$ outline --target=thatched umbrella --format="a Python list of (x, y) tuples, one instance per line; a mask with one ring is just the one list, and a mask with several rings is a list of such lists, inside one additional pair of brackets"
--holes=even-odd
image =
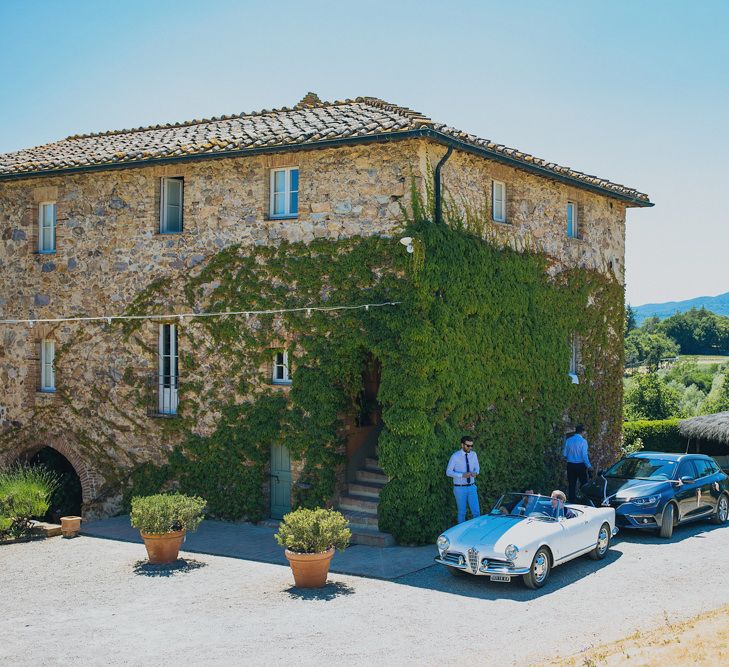
[(714, 442), (726, 445), (729, 445), (729, 411), (684, 419), (679, 424), (679, 433), (690, 440), (701, 440)]

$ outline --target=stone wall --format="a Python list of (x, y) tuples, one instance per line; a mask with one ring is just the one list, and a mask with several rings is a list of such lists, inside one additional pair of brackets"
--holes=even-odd
[[(175, 288), (175, 276), (193, 273), (218, 251), (232, 244), (256, 246), (286, 241), (306, 243), (316, 238), (338, 239), (360, 234), (388, 234), (401, 224), (401, 209), (414, 165), (415, 145), (410, 143), (209, 161), (0, 183), (0, 318), (41, 318), (121, 314), (143, 288), (162, 277), (172, 279), (165, 299), (170, 312), (186, 311), (184, 299)], [(69, 458), (83, 478), (93, 469), (95, 484), (85, 486), (84, 502), (92, 501), (106, 482), (117, 484), (119, 477), (110, 480), (109, 471), (126, 471), (145, 460), (162, 461), (178, 438), (163, 420), (147, 418), (143, 385), (157, 373), (157, 339), (160, 320), (146, 322), (128, 339), (117, 326), (103, 323), (23, 326), (4, 326), (0, 332), (0, 439), (0, 450), (8, 461), (37, 446), (53, 446)], [(277, 220), (268, 217), (270, 168), (297, 165), (300, 177), (299, 214), (297, 219)], [(160, 182), (163, 176), (184, 177), (183, 234), (159, 234)], [(185, 381), (225, 386), (225, 370), (215, 356), (215, 344), (198, 331), (195, 343), (201, 350), (202, 364), (184, 377)], [(49, 255), (36, 254), (38, 203), (47, 201), (57, 202), (57, 253)], [(56, 393), (38, 392), (40, 343), (45, 337), (56, 340)], [(219, 416), (213, 409), (198, 421), (197, 432), (209, 435)], [(185, 326), (179, 329), (181, 351), (187, 347)], [(269, 369), (259, 369), (259, 380), (265, 383)]]
[[(144, 288), (160, 278), (170, 279), (164, 301), (169, 314), (187, 311), (174, 277), (196, 273), (216, 252), (233, 244), (256, 246), (286, 241), (307, 243), (316, 238), (340, 239), (357, 235), (395, 235), (402, 225), (401, 207), (408, 204), (410, 180), (414, 176), (421, 189), (444, 149), (421, 140), (384, 144), (98, 172), (0, 183), (0, 318), (40, 318), (121, 314)], [(0, 462), (7, 462), (43, 445), (56, 448), (72, 462), (84, 483), (84, 502), (106, 503), (127, 473), (143, 461), (163, 461), (179, 437), (167, 421), (147, 416), (144, 384), (157, 374), (157, 336), (161, 319), (145, 322), (130, 336), (124, 335), (119, 324), (0, 325)], [(544, 251), (555, 257), (555, 267), (582, 266), (616, 274), (622, 282), (624, 250), (624, 206), (619, 202), (456, 151), (442, 173), (449, 194), (461, 205), (490, 208), (491, 178), (505, 181), (508, 193), (507, 224), (493, 227), (510, 244)], [(227, 386), (225, 365), (200, 327), (179, 328), (181, 351), (194, 345), (197, 365), (181, 371), (182, 381), (230, 395), (236, 388)], [(277, 221), (268, 217), (270, 168), (296, 165), (300, 171), (299, 217)], [(160, 178), (167, 176), (184, 177), (184, 231), (180, 234), (159, 234)], [(57, 202), (57, 252), (51, 256), (36, 254), (38, 203)], [(56, 393), (38, 393), (40, 342), (46, 337), (56, 340)], [(579, 203), (583, 239), (567, 239), (564, 230), (564, 208), (568, 199)], [(212, 431), (220, 415), (212, 409), (201, 412), (194, 429), (204, 436)], [(272, 332), (272, 350), (287, 334), (278, 328)], [(258, 382), (267, 382), (267, 369), (256, 369)], [(99, 511), (107, 513), (115, 509), (113, 500)], [(294, 463), (295, 478), (302, 462)]]
[[(625, 230), (625, 204), (618, 200), (521, 171), (509, 166), (455, 150), (442, 169), (443, 184), (448, 194), (457, 205), (484, 212), (484, 219), (492, 220), (492, 181), (496, 180), (505, 183), (507, 192), (506, 223), (491, 222), (487, 231), (516, 249), (531, 248), (547, 254), (555, 260), (555, 272), (565, 267), (580, 267), (595, 270), (624, 282)], [(444, 154), (445, 149), (422, 141), (419, 152), (421, 170), (433, 168)], [(566, 207), (568, 200), (578, 205), (579, 238), (568, 238), (566, 234)]]

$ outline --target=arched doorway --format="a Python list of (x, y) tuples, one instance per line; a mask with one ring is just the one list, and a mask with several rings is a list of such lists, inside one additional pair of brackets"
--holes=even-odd
[(20, 450), (0, 452), (0, 467), (9, 466), (16, 462), (23, 463), (29, 463), (41, 450), (50, 449), (60, 455), (70, 465), (80, 481), (83, 502), (82, 515), (95, 511), (94, 503), (98, 501), (100, 492), (103, 487), (104, 479), (98, 471), (88, 463), (86, 458), (81, 455), (66, 439), (58, 437), (49, 438), (45, 437), (42, 441), (32, 445), (21, 446)]
[(31, 466), (42, 466), (54, 473), (58, 480), (58, 487), (54, 490), (49, 503), (49, 509), (45, 520), (55, 523), (60, 522), (60, 516), (80, 516), (82, 511), (83, 495), (80, 477), (71, 463), (63, 454), (50, 447), (46, 446), (37, 451), (33, 456), (29, 457), (28, 462)]

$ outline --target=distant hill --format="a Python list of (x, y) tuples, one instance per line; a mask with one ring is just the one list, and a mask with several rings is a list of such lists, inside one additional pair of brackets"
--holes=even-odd
[(648, 304), (637, 306), (633, 306), (636, 316), (636, 321), (639, 326), (643, 321), (649, 317), (656, 316), (662, 319), (666, 318), (678, 312), (685, 312), (693, 308), (699, 308), (703, 307), (719, 315), (729, 316), (729, 292), (712, 297), (704, 296), (682, 301), (653, 304)]

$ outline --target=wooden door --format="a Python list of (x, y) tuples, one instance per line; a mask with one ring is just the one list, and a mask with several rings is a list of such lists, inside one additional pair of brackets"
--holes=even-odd
[(275, 444), (271, 446), (271, 462), (270, 466), (271, 484), (271, 517), (275, 519), (280, 519), (291, 510), (291, 491), (292, 481), (290, 460), (290, 456), (288, 451), (285, 447)]

